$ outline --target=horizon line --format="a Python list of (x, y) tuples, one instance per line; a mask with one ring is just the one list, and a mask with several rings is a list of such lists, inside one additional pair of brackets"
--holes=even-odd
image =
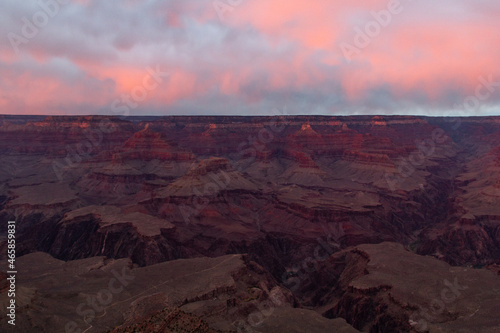
[(100, 117), (123, 118), (157, 117), (155, 118), (168, 117), (251, 117), (255, 118), (260, 117), (412, 117), (435, 118), (481, 118), (500, 117), (500, 115), (429, 115), (407, 114), (393, 114), (389, 115), (383, 114), (366, 114), (344, 115), (302, 114), (294, 114), (278, 115), (274, 114), (264, 115), (237, 115), (209, 114), (196, 114), (182, 115), (178, 114), (158, 115), (129, 115), (125, 116), (121, 115), (91, 114), (71, 114), (65, 115), (57, 114), (59, 115), (43, 114), (4, 114), (0, 113), (0, 117), (8, 116), (11, 117)]

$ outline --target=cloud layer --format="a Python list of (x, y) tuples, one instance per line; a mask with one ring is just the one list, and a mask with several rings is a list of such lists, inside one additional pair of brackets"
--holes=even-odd
[[(139, 115), (188, 114), (224, 114), (253, 115), (272, 114), (272, 109), (287, 107), (289, 113), (338, 115), (343, 114), (384, 114), (475, 115), (500, 114), (500, 33), (500, 2), (492, 0), (443, 0), (438, 2), (427, 0), (362, 0), (346, 2), (295, 0), (217, 0), (213, 1), (143, 0), (78, 0), (31, 0), (21, 1), (7, 0), (0, 7), (0, 27), (4, 40), (0, 45), (0, 112), (14, 114), (116, 114), (121, 112), (117, 105), (128, 105), (127, 114)], [(144, 82), (154, 82), (150, 76), (151, 68), (170, 73), (153, 88), (145, 88)]]

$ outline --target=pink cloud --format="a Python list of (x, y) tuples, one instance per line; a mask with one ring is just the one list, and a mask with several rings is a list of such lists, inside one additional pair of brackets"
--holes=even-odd
[[(230, 99), (240, 109), (244, 104), (250, 112), (257, 103), (276, 103), (276, 95), (299, 96), (326, 109), (349, 109), (371, 104), (370, 98), (386, 98), (386, 105), (403, 104), (423, 108), (435, 105), (450, 107), (455, 103), (450, 96), (457, 96), (458, 100), (474, 93), (479, 77), (495, 74), (500, 53), (497, 16), (500, 6), (497, 2), (489, 1), (472, 4), (462, 0), (456, 1), (444, 0), (437, 5), (429, 0), (417, 2), (401, 1), (403, 9), (399, 14), (393, 16), (390, 23), (348, 62), (339, 46), (343, 43), (355, 44), (356, 27), (363, 29), (373, 18), (371, 12), (385, 10), (390, 2), (386, 0), (370, 0), (349, 2), (312, 2), (304, 0), (290, 1), (262, 1), (244, 0), (225, 15), (227, 19), (221, 22), (211, 1), (197, 4), (168, 1), (147, 3), (131, 1), (119, 9), (102, 2), (85, 0), (60, 13), (32, 40), (23, 46), (21, 54), (15, 55), (9, 45), (0, 46), (0, 106), (4, 113), (34, 111), (51, 113), (75, 106), (90, 105), (90, 111), (104, 109), (119, 95), (128, 93), (144, 79), (147, 66), (159, 66), (170, 74), (163, 84), (149, 94), (141, 106), (171, 107), (187, 101), (216, 114), (206, 100), (217, 100), (219, 105)], [(47, 70), (54, 61), (64, 61), (77, 77), (67, 78), (65, 67)], [(1, 24), (9, 24), (4, 31), (19, 31), (18, 21), (10, 19)], [(12, 12), (30, 14), (38, 8), (23, 7)], [(497, 90), (492, 97), (493, 101), (500, 101), (500, 94)]]

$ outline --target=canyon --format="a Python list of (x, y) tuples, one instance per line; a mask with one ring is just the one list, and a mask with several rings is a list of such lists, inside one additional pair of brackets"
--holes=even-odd
[[(15, 221), (18, 262), (18, 321), (24, 332), (421, 332), (500, 332), (500, 323), (496, 313), (500, 299), (500, 117), (318, 116), (235, 117), (222, 116), (113, 117), (107, 116), (4, 116), (0, 116), (0, 222)], [(107, 288), (110, 280), (123, 270), (134, 278), (108, 301), (82, 316), (85, 302)], [(0, 229), (0, 259), (7, 260), (7, 227)], [(1, 284), (0, 311), (3, 315), (7, 298)], [(2, 314), (1, 328), (8, 325)]]

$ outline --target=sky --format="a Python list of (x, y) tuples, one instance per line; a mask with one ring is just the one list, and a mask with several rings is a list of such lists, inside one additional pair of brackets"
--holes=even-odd
[(0, 45), (0, 114), (80, 115), (85, 114), (131, 115), (271, 115), (284, 109), (289, 114), (354, 115), (362, 114), (447, 115), (475, 116), (500, 114), (500, 0), (357, 0), (350, 1), (304, 0), (132, 0), (2, 0), (0, 6), (0, 31), (3, 39)]

